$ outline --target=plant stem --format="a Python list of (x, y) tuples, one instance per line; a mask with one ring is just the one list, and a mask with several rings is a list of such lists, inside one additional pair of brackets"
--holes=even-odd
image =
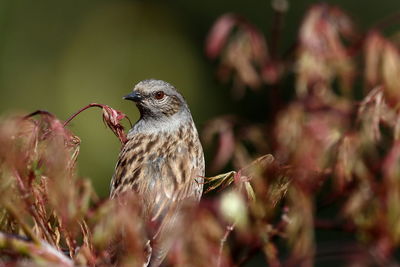
[(43, 242), (35, 243), (23, 240), (14, 236), (10, 235), (0, 232), (0, 249), (10, 249), (15, 251), (23, 255), (27, 255), (33, 258), (44, 259), (48, 262), (53, 263), (58, 266), (74, 266), (73, 262), (59, 251), (47, 244)]
[(92, 103), (80, 109), (75, 113), (68, 118), (63, 124), (64, 127), (73, 119), (82, 112), (87, 109), (92, 107), (96, 107), (103, 108), (102, 105), (96, 103)]
[(232, 224), (227, 226), (226, 229), (225, 233), (221, 240), (220, 241), (219, 254), (218, 252), (217, 266), (220, 267), (221, 265), (223, 249), (224, 245), (226, 242), (229, 235), (233, 230), (235, 226), (235, 223)]
[(7, 211), (12, 217), (12, 218), (16, 220), (21, 227), (23, 231), (29, 239), (30, 238), (35, 244), (39, 244), (40, 242), (39, 238), (34, 234), (29, 226), (25, 224), (25, 223), (20, 217), (14, 207), (8, 203), (4, 203), (5, 208)]

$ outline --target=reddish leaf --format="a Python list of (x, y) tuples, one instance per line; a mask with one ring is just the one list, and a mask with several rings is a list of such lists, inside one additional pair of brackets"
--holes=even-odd
[(348, 52), (348, 48), (343, 39), (351, 42), (356, 34), (351, 19), (339, 8), (323, 4), (319, 4), (313, 6), (307, 13), (301, 26), (299, 36), (299, 56), (297, 66), (299, 74), (297, 82), (297, 89), (299, 94), (303, 95), (309, 91), (309, 87), (320, 84), (320, 87), (326, 87), (331, 83), (334, 78), (338, 77), (340, 82), (341, 88), (344, 93), (349, 93), (355, 73), (355, 69)]
[[(252, 88), (258, 88), (262, 83), (260, 71), (269, 59), (268, 55), (266, 42), (264, 37), (260, 31), (253, 25), (240, 16), (233, 14), (226, 14), (219, 18), (208, 35), (206, 43), (206, 52), (207, 56), (213, 59), (221, 55), (221, 63), (218, 74), (221, 80), (227, 80), (232, 73), (237, 96), (242, 96), (244, 86), (248, 86)], [(274, 75), (265, 75), (266, 83), (275, 79)]]
[(365, 72), (364, 74), (367, 85), (371, 88), (379, 85), (380, 77), (381, 56), (384, 46), (385, 42), (384, 38), (377, 32), (373, 31), (367, 34), (365, 41)]
[(229, 13), (222, 16), (215, 22), (208, 35), (206, 41), (206, 55), (211, 58), (214, 59), (220, 54), (225, 45), (232, 30), (242, 19), (236, 14)]
[(399, 49), (391, 43), (387, 41), (385, 43), (382, 58), (382, 73), (384, 85), (385, 85), (384, 89), (385, 95), (386, 93), (388, 103), (393, 106), (397, 106), (400, 101), (400, 92), (399, 88), (400, 82), (400, 56)]
[(203, 137), (205, 144), (210, 144), (214, 136), (217, 136), (217, 141), (216, 152), (212, 163), (209, 168), (211, 172), (215, 172), (219, 170), (225, 166), (232, 157), (233, 153), (235, 149), (235, 139), (233, 131), (233, 122), (229, 119), (224, 118), (220, 118), (213, 121), (208, 124), (203, 132)]

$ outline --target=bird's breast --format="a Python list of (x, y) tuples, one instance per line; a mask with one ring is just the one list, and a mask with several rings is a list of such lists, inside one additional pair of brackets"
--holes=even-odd
[(164, 196), (168, 198), (172, 198), (174, 193), (182, 184), (195, 182), (196, 176), (204, 176), (204, 162), (203, 153), (194, 124), (191, 123), (178, 128), (174, 131), (159, 131), (158, 133), (136, 132), (131, 132), (127, 142), (120, 153), (112, 183), (112, 196), (124, 191), (132, 190), (143, 196), (157, 198)]

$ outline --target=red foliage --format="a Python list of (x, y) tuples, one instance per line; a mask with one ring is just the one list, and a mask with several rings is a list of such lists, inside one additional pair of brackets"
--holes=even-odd
[[(309, 9), (300, 27), (298, 40), (291, 58), (279, 55), (276, 46), (279, 40), (267, 41), (258, 29), (244, 18), (234, 14), (227, 14), (218, 19), (207, 38), (206, 53), (212, 59), (220, 59), (219, 76), (224, 81), (232, 77), (235, 89), (253, 88), (264, 89), (266, 85), (282, 83), (283, 79), (293, 72), (296, 79), (294, 87), (296, 92), (290, 100), (274, 99), (280, 106), (269, 121), (262, 124), (252, 124), (234, 116), (222, 116), (207, 123), (203, 131), (203, 138), (207, 146), (214, 144), (216, 153), (208, 170), (215, 172), (231, 167), (236, 170), (206, 178), (206, 192), (217, 191), (212, 197), (204, 197), (198, 208), (188, 207), (184, 234), (180, 235), (167, 260), (172, 266), (221, 266), (242, 265), (256, 253), (261, 252), (270, 266), (311, 266), (321, 261), (321, 250), (348, 264), (388, 266), (397, 264), (394, 254), (400, 246), (400, 115), (399, 110), (400, 58), (398, 45), (374, 29), (363, 34), (357, 31), (351, 18), (339, 8), (320, 3)], [(69, 121), (85, 109), (92, 107), (102, 107), (104, 122), (123, 143), (127, 140), (121, 121), (126, 115), (105, 105), (93, 103), (81, 109), (63, 124), (49, 112), (39, 111), (22, 118), (8, 118), (0, 122), (0, 201), (2, 209), (0, 220), (0, 249), (8, 254), (0, 259), (12, 263), (18, 262), (24, 254), (41, 263), (66, 265), (108, 266), (112, 264), (143, 266), (146, 247), (139, 205), (134, 195), (127, 195), (119, 201), (97, 199), (88, 180), (77, 178), (75, 164), (79, 149), (79, 139), (64, 127)], [(339, 231), (349, 236), (346, 240), (335, 239), (334, 249), (324, 247), (316, 236), (316, 231)], [(357, 92), (356, 80), (364, 75), (364, 92)], [(287, 8), (276, 8), (279, 23)], [(280, 36), (279, 26), (275, 24), (274, 37)], [(353, 99), (356, 94), (365, 94), (359, 99)], [(69, 259), (61, 252), (68, 251)], [(363, 65), (355, 55), (363, 58)]]

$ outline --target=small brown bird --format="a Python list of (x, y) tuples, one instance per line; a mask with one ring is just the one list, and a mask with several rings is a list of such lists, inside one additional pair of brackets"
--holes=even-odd
[(170, 84), (164, 81), (151, 79), (139, 82), (134, 88), (132, 93), (123, 98), (134, 101), (140, 112), (140, 118), (128, 133), (126, 142), (119, 156), (114, 175), (111, 182), (111, 199), (127, 191), (134, 191), (138, 196), (142, 206), (145, 223), (152, 226), (147, 229), (151, 253), (149, 257), (149, 266), (159, 266), (167, 254), (178, 231), (182, 214), (183, 207), (189, 203), (197, 203), (200, 199), (203, 189), (204, 165), (204, 153), (188, 106), (182, 95)]

